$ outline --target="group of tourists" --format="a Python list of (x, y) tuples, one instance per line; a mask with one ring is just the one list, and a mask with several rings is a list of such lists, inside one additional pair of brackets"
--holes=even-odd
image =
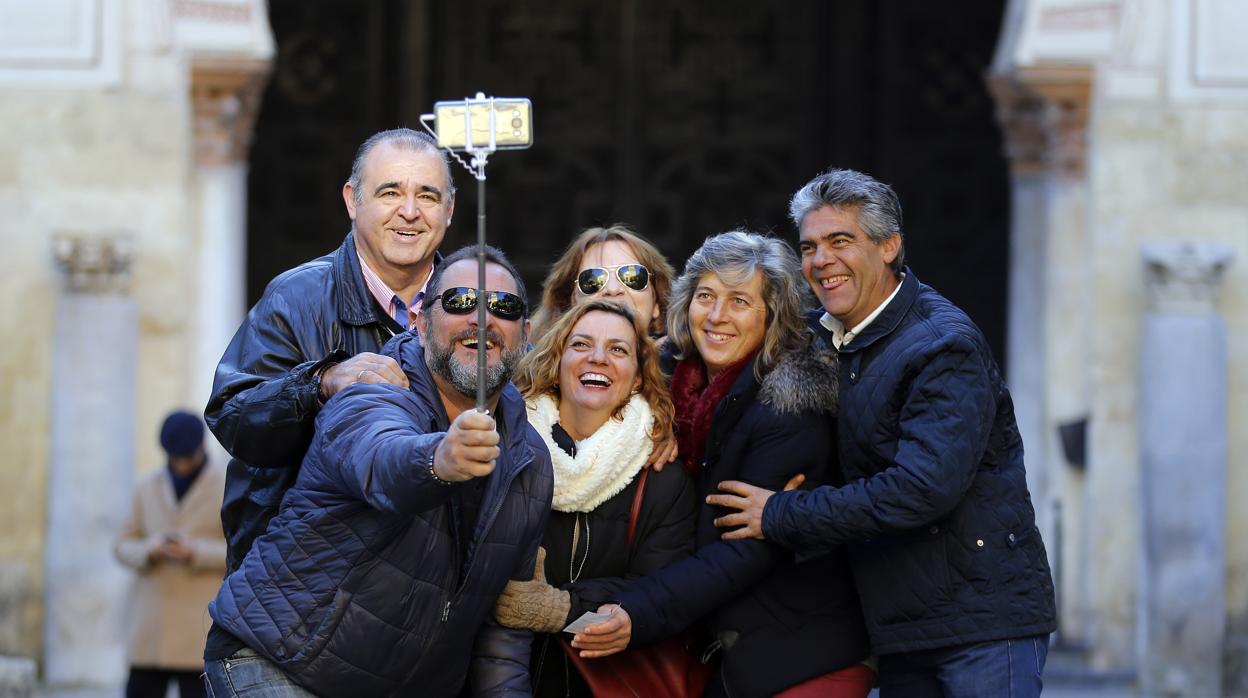
[[(1022, 447), (1008, 391), (980, 329), (905, 266), (900, 203), (890, 187), (858, 171), (832, 169), (802, 186), (789, 203), (797, 244), (742, 229), (709, 236), (677, 273), (652, 242), (623, 226), (586, 229), (550, 268), (535, 313), (520, 276), (501, 250), (487, 248), (481, 289), (476, 247), (438, 253), (456, 203), (447, 159), (426, 135), (402, 128), (376, 134), (361, 145), (342, 193), (353, 227), (338, 250), (274, 278), (224, 352), (205, 417), (230, 455), (221, 517), (228, 543), (225, 579), (211, 604), (205, 663), (207, 690), (214, 696), (588, 695), (865, 696), (877, 684), (882, 696), (1037, 696), (1055, 616), (1051, 576), (1026, 485)], [(478, 352), (485, 351), (487, 410), (477, 409)], [(488, 312), (481, 346), (477, 306)]]

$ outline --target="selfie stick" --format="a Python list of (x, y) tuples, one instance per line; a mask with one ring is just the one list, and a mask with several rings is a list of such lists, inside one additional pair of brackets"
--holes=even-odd
[[(435, 105), (435, 114), (423, 114), (420, 118), (422, 124), (446, 151), (475, 177), (478, 183), (477, 248), (478, 275), (477, 292), (477, 384), (476, 409), (487, 413), (486, 398), (487, 345), (486, 230), (485, 169), (488, 157), (500, 148), (525, 148), (531, 144), (531, 129), (527, 118), (530, 108), (528, 100), (496, 99), (478, 92), (474, 98), (467, 98), (461, 102), (440, 102)], [(524, 134), (522, 139), (518, 116), (504, 126), (504, 131), (516, 134), (503, 146), (498, 141), (500, 112), (522, 103), (524, 107)], [(484, 119), (487, 137), (482, 144), (476, 144), (477, 134), (473, 129)], [(464, 139), (455, 138), (460, 124), (454, 121), (461, 110)], [(458, 149), (472, 156), (468, 164), (457, 153)], [(440, 123), (445, 118), (449, 123)], [(479, 121), (474, 125), (474, 117)]]

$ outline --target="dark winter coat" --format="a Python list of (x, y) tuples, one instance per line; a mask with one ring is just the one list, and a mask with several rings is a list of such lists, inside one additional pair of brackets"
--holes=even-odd
[[(571, 605), (567, 623), (612, 601), (615, 594), (626, 586), (629, 581), (653, 572), (692, 553), (697, 502), (692, 481), (683, 469), (675, 465), (648, 474), (631, 548), (627, 543), (627, 524), (640, 477), (589, 513), (551, 512), (543, 543), (547, 553), (544, 569), (548, 583), (570, 591)], [(535, 642), (532, 665), (535, 696), (585, 695), (586, 688), (553, 635), (539, 634)], [(572, 555), (573, 530), (578, 524), (581, 528), (576, 555)], [(580, 563), (586, 553), (585, 528), (587, 519), (590, 532), (588, 554), (583, 567)], [(577, 582), (570, 582), (570, 564), (579, 573)]]
[[(720, 647), (719, 668), (707, 692), (741, 696), (767, 696), (811, 678), (855, 664), (867, 656), (868, 650), (859, 605), (843, 550), (799, 565), (788, 550), (764, 540), (722, 541), (713, 520), (728, 510), (703, 504), (699, 507), (695, 554), (631, 585), (615, 597), (633, 619), (632, 643), (645, 644), (674, 635), (702, 619)], [(836, 357), (827, 350), (789, 353), (759, 383), (752, 364), (743, 370), (712, 419), (704, 463), (698, 474), (699, 501), (717, 490), (718, 482), (734, 479), (778, 491), (794, 474), (806, 474), (808, 484), (835, 480), (835, 440), (831, 421), (836, 409)]]
[(255, 538), (265, 531), (285, 492), (295, 480), (313, 434), (314, 420), (320, 409), (317, 374), (328, 363), (337, 362), (361, 352), (376, 352), (401, 329), (379, 306), (366, 287), (354, 243), (354, 234), (350, 232), (338, 250), (285, 272), (271, 281), (260, 300), (252, 307), (220, 359), (205, 416), (208, 427), (233, 458), (228, 465), (221, 517), (228, 546), (227, 570), (235, 570)]
[(840, 350), (839, 451), (847, 486), (778, 494), (769, 500), (762, 519), (765, 536), (807, 556), (816, 556), (851, 541), (851, 560), (875, 652), (883, 654), (1050, 633), (1055, 629), (1054, 589), (1026, 483), (1021, 442), (1009, 393), (981, 332), (963, 312), (908, 272), (896, 296), (871, 325)]
[(446, 485), (433, 480), (429, 466), (449, 424), (416, 338), (404, 332), (382, 350), (397, 359), (412, 383), (409, 391), (388, 385), (354, 384), (333, 397), (318, 416), (316, 436), (298, 475), (267, 532), (257, 539), (238, 570), (228, 576), (210, 609), (214, 622), (319, 695), (456, 695), (467, 673), (477, 694), (528, 694), (531, 632), (505, 629), (488, 619), (496, 598), (510, 578), (529, 579), (551, 503), (552, 477), (549, 455), (538, 434), (528, 425), (525, 405), (513, 385), (505, 388), (498, 407), (502, 453), (486, 483), (475, 530), (462, 531), (455, 490), (466, 485)]

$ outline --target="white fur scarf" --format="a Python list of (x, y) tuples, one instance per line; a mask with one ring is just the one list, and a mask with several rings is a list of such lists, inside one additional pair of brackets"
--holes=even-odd
[(622, 419), (610, 418), (591, 436), (577, 443), (576, 458), (569, 456), (553, 439), (552, 428), (559, 419), (558, 404), (553, 396), (542, 395), (527, 401), (529, 422), (541, 436), (549, 450), (553, 467), (554, 481), (552, 509), (563, 512), (589, 512), (625, 488), (645, 465), (652, 449), (650, 431), (653, 425), (653, 415), (647, 401), (639, 394), (634, 394), (622, 411)]

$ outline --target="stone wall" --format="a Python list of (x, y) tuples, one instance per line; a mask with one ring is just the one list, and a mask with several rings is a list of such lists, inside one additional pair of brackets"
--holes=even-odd
[[(1215, 47), (1221, 40), (1200, 22), (1191, 21), (1192, 12), (1221, 14), (1225, 23), (1248, 19), (1226, 3), (1178, 3), (1168, 6), (1163, 3), (1140, 3), (1131, 44), (1135, 48), (1103, 67), (1088, 140), (1093, 144), (1089, 181), (1093, 202), (1089, 225), (1095, 233), (1093, 255), (1096, 284), (1092, 314), (1096, 329), (1092, 442), (1106, 480), (1095, 491), (1104, 531), (1091, 557), (1098, 561), (1100, 622), (1096, 638), (1113, 657), (1129, 656), (1133, 641), (1133, 607), (1123, 590), (1134, 590), (1137, 565), (1138, 507), (1128, 494), (1138, 493), (1138, 386), (1150, 376), (1139, 375), (1137, 348), (1128, 340), (1140, 338), (1140, 320), (1145, 307), (1145, 280), (1138, 249), (1145, 242), (1187, 240), (1221, 242), (1234, 251), (1216, 305), (1226, 323), (1228, 342), (1228, 443), (1227, 502), (1238, 502), (1248, 495), (1248, 431), (1234, 427), (1248, 418), (1248, 224), (1248, 79), (1240, 79), (1237, 90), (1212, 92), (1202, 89), (1203, 76), (1195, 67), (1175, 73), (1172, 63), (1193, 53), (1193, 46)], [(1248, 614), (1248, 512), (1233, 506), (1228, 508), (1226, 578), (1230, 616)], [(1223, 55), (1238, 60), (1248, 78), (1248, 51), (1224, 44)]]
[[(1122, 590), (1133, 588), (1137, 561), (1132, 540), (1138, 513), (1134, 504), (1116, 495), (1138, 492), (1138, 385), (1150, 377), (1139, 375), (1136, 347), (1123, 339), (1139, 338), (1144, 301), (1144, 279), (1138, 254), (1141, 243), (1156, 240), (1199, 240), (1223, 242), (1235, 251), (1217, 305), (1227, 323), (1228, 342), (1229, 434), (1227, 500), (1236, 503), (1248, 495), (1248, 432), (1234, 427), (1248, 420), (1248, 262), (1248, 116), (1248, 110), (1108, 101), (1100, 108), (1092, 136), (1096, 143), (1092, 176), (1094, 206), (1091, 225), (1096, 231), (1094, 250), (1096, 287), (1094, 314), (1096, 327), (1093, 435), (1098, 464), (1108, 477), (1097, 493), (1105, 532), (1093, 554), (1105, 576), (1103, 623), (1122, 628), (1119, 632), (1102, 631), (1129, 650), (1132, 607)], [(1242, 507), (1228, 508), (1228, 601), (1231, 614), (1248, 613), (1248, 520)]]
[[(244, 141), (230, 152), (244, 159), (254, 99), (233, 99), (220, 88), (220, 76), (241, 73), (252, 98), (273, 51), (264, 0), (47, 0), (37, 3), (0, 0), (6, 22), (0, 31), (0, 141), (0, 289), (10, 306), (0, 317), (0, 395), (0, 548), (0, 653), (43, 658), (45, 578), (49, 501), (65, 494), (48, 491), (53, 445), (54, 330), (58, 304), (68, 297), (69, 282), (54, 257), (54, 237), (123, 240), (133, 254), (124, 291), (136, 308), (135, 379), (116, 403), (134, 414), (119, 422), (134, 426), (109, 437), (132, 455), (135, 472), (159, 467), (164, 459), (155, 436), (161, 420), (170, 409), (203, 410), (199, 319), (207, 292), (240, 284), (241, 270), (201, 270), (201, 142), (219, 145), (220, 138), (203, 134), (220, 126), (197, 109), (200, 92), (193, 67), (206, 61), (213, 66), (209, 97), (232, 106), (223, 116)], [(113, 491), (106, 506), (126, 509), (129, 496)], [(241, 227), (211, 235), (246, 235)], [(60, 424), (61, 433), (77, 434), (72, 424)], [(226, 202), (242, 210), (246, 202)], [(111, 629), (124, 638), (125, 627)]]
[(0, 584), (0, 651), (35, 656), (39, 641), (39, 624), (49, 451), (52, 335), (56, 299), (65, 287), (53, 259), (52, 236), (63, 233), (87, 236), (130, 235), (136, 250), (132, 291), (139, 308), (139, 372), (136, 392), (135, 468), (146, 469), (161, 463), (154, 432), (164, 413), (184, 400), (188, 313), (181, 306), (192, 289), (187, 272), (194, 242), (187, 188), (189, 169), (189, 114), (187, 101), (176, 89), (162, 96), (123, 87), (105, 91), (6, 91), (0, 102), (0, 122), (8, 126), (0, 136), (0, 204), (7, 213), (0, 222), (0, 243), (6, 251), (0, 272), (0, 288), (12, 302), (0, 329), (6, 348), (0, 361), (0, 389), (6, 397), (0, 422), (0, 440), (7, 454), (0, 464)]
[[(1248, 27), (1248, 4), (1221, 0), (1015, 0), (1011, 5), (993, 73), (1014, 164), (1016, 191), (1031, 192), (1015, 201), (1015, 251), (1031, 248), (1044, 268), (1028, 289), (1012, 294), (1012, 326), (1043, 316), (1047, 334), (1030, 344), (1020, 335), (1009, 363), (1028, 386), (1046, 386), (1018, 396), (1020, 424), (1029, 423), (1029, 467), (1045, 471), (1035, 477), (1038, 510), (1060, 502), (1060, 514), (1046, 522), (1045, 536), (1062, 541), (1056, 551), (1063, 640), (1085, 651), (1094, 669), (1139, 672), (1143, 640), (1137, 635), (1143, 528), (1141, 518), (1141, 386), (1151, 379), (1140, 370), (1143, 319), (1148, 308), (1142, 246), (1154, 242), (1200, 241), (1226, 245), (1234, 256), (1223, 276), (1214, 306), (1226, 324), (1227, 358), (1226, 569), (1209, 571), (1225, 577), (1227, 600), (1226, 684), (1234, 695), (1248, 692), (1244, 669), (1248, 622), (1248, 511), (1233, 504), (1248, 496), (1248, 431), (1238, 427), (1248, 419), (1248, 137), (1248, 45), (1238, 39)], [(1057, 426), (1081, 416), (1088, 419), (1087, 455), (1082, 467), (1069, 462), (1056, 439)], [(1062, 166), (1067, 154), (1082, 150), (1082, 168)], [(1179, 392), (1163, 398), (1176, 401), (1201, 398)], [(1061, 116), (1084, 110), (1082, 125)], [(1023, 232), (1043, 239), (1017, 244)], [(1033, 114), (1034, 128), (1018, 114)], [(1192, 367), (1173, 366), (1180, 375)]]

